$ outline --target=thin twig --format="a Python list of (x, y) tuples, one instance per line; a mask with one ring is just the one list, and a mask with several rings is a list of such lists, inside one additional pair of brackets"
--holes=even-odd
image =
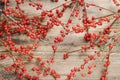
[(72, 1), (67, 1), (69, 2), (66, 2), (60, 5), (49, 10), (50, 11), (54, 10), (62, 6), (64, 6), (62, 5), (70, 2)]
[(108, 15), (107, 15), (95, 18), (95, 20), (98, 19), (102, 18), (109, 17), (113, 16), (115, 14), (110, 14)]
[(101, 6), (89, 4), (90, 3), (85, 2), (85, 4), (91, 5), (95, 7), (101, 8), (110, 12), (115, 13), (117, 13), (109, 9), (105, 8)]
[[(71, 14), (73, 13), (76, 6), (76, 3), (75, 3), (71, 11), (70, 16), (67, 21), (68, 21), (71, 19), (72, 15)], [(67, 25), (68, 22), (65, 24)]]

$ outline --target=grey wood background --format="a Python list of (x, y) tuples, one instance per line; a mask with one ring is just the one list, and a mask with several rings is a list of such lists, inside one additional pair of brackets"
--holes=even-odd
[[(58, 49), (55, 55), (55, 63), (52, 65), (51, 66), (52, 68), (58, 70), (56, 71), (62, 75), (60, 79), (57, 80), (65, 80), (66, 76), (70, 71), (72, 68), (76, 66), (76, 67), (81, 66), (79, 65), (83, 63), (83, 58), (87, 57), (87, 53), (88, 54), (92, 53), (96, 50), (98, 50), (97, 48), (94, 50), (91, 50), (85, 53), (86, 55), (81, 55), (79, 51), (77, 52), (72, 53), (70, 57), (66, 60), (63, 60), (63, 54), (68, 51), (73, 51), (79, 49), (84, 44), (88, 44), (84, 41), (83, 36), (86, 33), (79, 34), (71, 33), (63, 40), (65, 41), (59, 44), (58, 45)], [(35, 56), (40, 56), (45, 60), (49, 58), (52, 54), (52, 50), (51, 46), (53, 42), (54, 37), (60, 35), (59, 32), (62, 28), (63, 30), (62, 26), (58, 26), (60, 27), (54, 27), (49, 31), (47, 36), (45, 40), (41, 42), (40, 43), (40, 47), (35, 51), (34, 52)], [(111, 64), (108, 69), (109, 73), (107, 76), (108, 78), (108, 80), (120, 80), (120, 69), (119, 71), (120, 65), (120, 48), (119, 46), (120, 44), (117, 44), (116, 47), (114, 47), (112, 54), (110, 57)], [(82, 78), (80, 75), (80, 73), (77, 73), (77, 75), (75, 79), (73, 80), (100, 80), (101, 73), (103, 69), (103, 61), (101, 60), (97, 60), (97, 67), (93, 70), (93, 74), (91, 75), (86, 76), (88, 77)], [(111, 10), (115, 12), (117, 12), (117, 9), (113, 3), (112, 0), (84, 0), (88, 3), (95, 3), (95, 4)], [(111, 12), (104, 10), (100, 12), (99, 13), (99, 9), (95, 7), (90, 7), (87, 11), (90, 18), (93, 14), (96, 17), (98, 17), (106, 15), (111, 14)], [(55, 7), (64, 3), (64, 0), (61, 0), (57, 3), (53, 3), (49, 1), (51, 0), (32, 0), (35, 1), (40, 1), (43, 3), (43, 7), (44, 11), (45, 9), (49, 10)], [(31, 17), (35, 15), (41, 14), (39, 13), (42, 11), (36, 11), (35, 8), (32, 8), (28, 6), (28, 2), (27, 2), (19, 7), (26, 11), (24, 12)], [(10, 73), (3, 71), (2, 66), (0, 69), (0, 77), (3, 77), (4, 79), (5, 80), (16, 80), (15, 74), (11, 72), (12, 73)], [(25, 39), (27, 38), (23, 35), (19, 35), (19, 36), (13, 38), (20, 44), (29, 44), (32, 42), (28, 39)], [(65, 13), (61, 19), (63, 21), (66, 23), (70, 15), (71, 9), (68, 9)], [(103, 26), (98, 26), (97, 29), (91, 28), (90, 31), (93, 32), (97, 32), (107, 25), (109, 25), (108, 23), (104, 23)], [(12, 63), (13, 62), (9, 59), (7, 59), (2, 62), (0, 62), (0, 64), (3, 64), (8, 65)], [(119, 21), (120, 23), (119, 19), (112, 28), (120, 30), (119, 26), (120, 26)], [(42, 76), (40, 80), (54, 80), (52, 77), (48, 76), (44, 78)], [(74, 20), (72, 25), (74, 25), (80, 22), (75, 19)], [(14, 7), (14, 0), (9, 0), (12, 5), (10, 6), (13, 7)], [(35, 65), (33, 64), (29, 64), (27, 65), (28, 69)], [(106, 51), (102, 53), (104, 54), (108, 53)], [(34, 73), (30, 72), (28, 73), (30, 73), (34, 75)], [(90, 64), (94, 63), (95, 62), (90, 62)], [(1, 50), (2, 52), (2, 47)]]

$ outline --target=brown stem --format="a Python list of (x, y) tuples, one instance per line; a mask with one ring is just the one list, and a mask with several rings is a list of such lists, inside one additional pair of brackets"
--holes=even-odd
[[(84, 19), (86, 22), (87, 18), (87, 13), (85, 1), (84, 2), (84, 7), (83, 5), (84, 9), (83, 14), (86, 14), (84, 15), (83, 16)], [(86, 25), (86, 32), (89, 33), (89, 27), (90, 26)], [(84, 24), (84, 23), (83, 22), (83, 24)]]
[(97, 5), (93, 5), (86, 2), (84, 3), (92, 6), (94, 6), (100, 8), (101, 8), (110, 12), (115, 13), (117, 13), (109, 9), (107, 9), (103, 7)]
[[(106, 55), (106, 57), (105, 57), (107, 61), (110, 61), (111, 49), (109, 50), (109, 53)], [(107, 66), (103, 71), (102, 73), (105, 78), (106, 78), (107, 74), (105, 73), (105, 71), (108, 71), (108, 68), (109, 66)], [(102, 80), (102, 77), (99, 79)], [(107, 58), (106, 58), (107, 57)]]
[[(76, 3), (75, 3), (71, 11), (70, 16), (67, 21), (69, 21), (71, 19), (72, 15), (71, 14), (73, 13), (76, 6)], [(69, 22), (65, 23), (68, 24), (68, 23)]]
[(120, 18), (116, 18), (112, 23), (110, 26), (111, 28), (114, 24), (114, 23)]
[(60, 5), (49, 10), (50, 11), (54, 10), (62, 6), (64, 6), (62, 5), (70, 2), (72, 1), (67, 1), (69, 2), (66, 2)]

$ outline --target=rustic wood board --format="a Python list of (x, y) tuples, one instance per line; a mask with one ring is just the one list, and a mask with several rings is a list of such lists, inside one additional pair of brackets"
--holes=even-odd
[[(58, 49), (55, 56), (55, 63), (52, 65), (50, 66), (54, 69), (55, 69), (62, 75), (60, 80), (65, 80), (66, 76), (74, 66), (75, 66), (79, 67), (83, 62), (83, 58), (88, 56), (87, 55), (87, 54), (92, 53), (94, 50), (91, 50), (86, 53), (86, 55), (80, 55), (79, 52), (75, 52), (71, 54), (70, 58), (66, 60), (63, 60), (63, 54), (68, 51), (72, 51), (75, 50), (80, 49), (81, 46), (86, 43), (83, 39), (83, 37), (84, 33), (80, 34), (77, 34), (71, 33), (63, 40), (65, 41), (58, 45)], [(51, 46), (53, 42), (54, 37), (60, 35), (59, 33), (60, 29), (63, 29), (62, 26), (57, 27), (57, 26), (53, 28), (48, 32), (48, 35), (45, 40), (40, 42), (40, 47), (35, 51), (33, 51), (36, 57), (37, 56), (42, 56), (44, 60), (48, 59), (52, 54), (52, 50)], [(113, 49), (113, 53), (110, 58), (111, 64), (109, 68), (108, 67), (109, 72), (108, 76), (108, 80), (120, 80), (120, 69), (119, 71), (120, 65), (120, 49), (119, 44)], [(94, 71), (92, 75), (87, 76), (86, 78), (82, 78), (79, 73), (75, 74), (77, 75), (75, 79), (73, 80), (100, 80), (101, 70), (102, 72), (103, 66), (102, 68), (103, 62), (101, 61), (95, 61), (98, 63), (97, 67)], [(85, 0), (89, 3), (94, 3), (98, 5), (102, 6), (108, 9), (110, 9), (116, 12), (117, 10), (113, 4), (112, 0)], [(25, 10), (26, 14), (30, 16), (31, 17), (35, 15), (41, 14), (39, 13), (42, 11), (37, 11), (33, 8), (29, 7), (27, 2), (21, 6), (20, 7)], [(56, 6), (60, 5), (65, 2), (63, 1), (65, 0), (60, 0), (59, 3), (52, 3), (48, 0), (36, 0), (34, 1), (39, 1), (43, 2), (44, 8), (49, 10), (55, 7)], [(90, 15), (91, 16), (95, 15), (97, 17), (103, 16), (111, 13), (107, 11), (103, 11), (100, 13), (98, 12), (98, 8), (94, 8), (92, 7), (88, 9), (89, 16)], [(17, 80), (14, 73), (10, 72), (12, 73), (5, 72), (4, 73), (3, 68), (0, 68), (0, 77), (3, 77), (4, 79), (5, 80)], [(25, 43), (28, 44), (32, 43), (31, 42), (30, 40), (25, 38), (26, 36), (21, 35), (16, 37), (14, 37), (15, 41), (18, 43), (25, 45)], [(66, 11), (63, 18), (60, 19), (65, 22), (68, 20), (70, 14), (71, 9), (70, 9)], [(103, 29), (103, 26), (99, 26), (98, 29), (91, 28), (90, 31), (93, 32), (97, 32)], [(3, 63), (8, 65), (12, 63), (13, 62), (8, 59), (6, 59), (6, 60), (0, 63), (1, 64)], [(42, 76), (40, 80), (54, 80), (52, 77), (48, 76), (44, 78)], [(118, 21), (113, 28), (114, 29), (120, 29), (119, 26), (120, 26)], [(11, 7), (13, 7), (15, 5), (13, 0), (9, 0), (12, 5)], [(35, 65), (33, 64), (29, 64), (27, 65), (28, 69)], [(79, 21), (75, 20), (72, 25), (73, 25), (80, 22)], [(25, 41), (27, 42), (22, 43), (21, 40)], [(106, 23), (104, 23), (104, 25), (109, 25)], [(95, 50), (98, 50), (97, 47)], [(2, 51), (2, 47), (1, 49), (0, 51)], [(33, 73), (29, 72), (32, 74), (35, 74)], [(106, 53), (106, 52), (107, 51), (103, 52)], [(9, 63), (6, 62), (10, 61), (9, 62)]]

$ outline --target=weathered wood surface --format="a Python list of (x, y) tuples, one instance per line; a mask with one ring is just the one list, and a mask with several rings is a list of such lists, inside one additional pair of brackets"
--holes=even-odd
[[(81, 66), (79, 65), (83, 63), (83, 58), (88, 56), (87, 55), (88, 54), (93, 53), (94, 50), (87, 51), (86, 55), (85, 55), (81, 55), (79, 52), (75, 52), (71, 54), (70, 58), (66, 59), (68, 60), (63, 60), (63, 53), (67, 52), (68, 51), (73, 51), (79, 49), (83, 44), (87, 44), (86, 43), (83, 38), (83, 34), (85, 33), (79, 34), (70, 33), (64, 40), (65, 41), (58, 45), (58, 49), (55, 56), (55, 63), (52, 65), (50, 66), (54, 69), (55, 69), (62, 75), (60, 79), (58, 80), (65, 80), (67, 73), (69, 73), (71, 69), (75, 66)], [(55, 27), (50, 30), (45, 40), (41, 42), (40, 43), (40, 47), (35, 51), (33, 51), (36, 57), (37, 56), (42, 56), (44, 60), (48, 59), (52, 54), (52, 50), (51, 45), (55, 36), (59, 35), (60, 28), (61, 29), (63, 29), (62, 26), (58, 26), (60, 27)], [(109, 74), (107, 75), (108, 79), (109, 80), (120, 80), (120, 69), (119, 71), (120, 65), (120, 48), (119, 46), (120, 44), (117, 44), (113, 51), (112, 55), (110, 57), (111, 64), (108, 69), (109, 70)], [(76, 78), (73, 80), (100, 80), (101, 73), (103, 68), (103, 62), (104, 61), (100, 60), (95, 61), (98, 63), (97, 68), (94, 69), (92, 75), (88, 76), (85, 78), (81, 78), (80, 74), (78, 73)], [(117, 9), (113, 3), (112, 0), (86, 0), (87, 3), (94, 3), (98, 5), (102, 6), (113, 11), (117, 12)], [(90, 16), (94, 15), (94, 16), (98, 17), (106, 15), (111, 14), (111, 12), (103, 10), (104, 11), (98, 12), (99, 9), (94, 7), (90, 7), (92, 8), (87, 9), (87, 11), (89, 15)], [(36, 0), (34, 1), (39, 1), (43, 2), (44, 7), (42, 8), (45, 9), (50, 10), (56, 6), (60, 5), (65, 2), (63, 1), (65, 0), (61, 0), (57, 3), (51, 3), (50, 0)], [(31, 18), (33, 15), (37, 15), (40, 14), (40, 11), (36, 11), (35, 8), (33, 8), (29, 7), (27, 2), (20, 7), (25, 10), (26, 14), (30, 16)], [(10, 72), (12, 73), (4, 72), (1, 67), (0, 70), (0, 77), (3, 77), (4, 79), (5, 80), (17, 80), (14, 73)], [(29, 44), (32, 42), (28, 40), (30, 39), (26, 39), (25, 36), (21, 35), (13, 38), (16, 40), (16, 43), (23, 44), (25, 45), (26, 44), (24, 43)], [(64, 16), (61, 20), (65, 22), (65, 24), (69, 17), (71, 9), (68, 9), (64, 15)], [(90, 31), (93, 32), (97, 32), (101, 30), (102, 30), (103, 26), (99, 26), (98, 29), (95, 29), (91, 28)], [(12, 63), (11, 59), (10, 61), (9, 59), (0, 63), (0, 64), (4, 64), (8, 65)], [(120, 21), (118, 21), (117, 20), (116, 25), (113, 26), (113, 29), (120, 29), (119, 27), (120, 25), (119, 23)], [(40, 79), (41, 80), (54, 80), (52, 77), (48, 76), (47, 77)], [(33, 64), (29, 64), (27, 65), (28, 69), (35, 65)], [(13, 0), (9, 0), (13, 7), (14, 6), (14, 2)], [(73, 25), (77, 23), (80, 23), (76, 20), (75, 19), (72, 25)], [(106, 25), (107, 27), (108, 23), (104, 23), (104, 27)], [(106, 51), (102, 53), (105, 54), (106, 54)], [(93, 63), (95, 62), (90, 62), (90, 64)], [(97, 47), (95, 50), (98, 50)], [(2, 47), (1, 50), (2, 52)], [(9, 62), (7, 61), (9, 60)], [(34, 74), (33, 72), (32, 74)]]

